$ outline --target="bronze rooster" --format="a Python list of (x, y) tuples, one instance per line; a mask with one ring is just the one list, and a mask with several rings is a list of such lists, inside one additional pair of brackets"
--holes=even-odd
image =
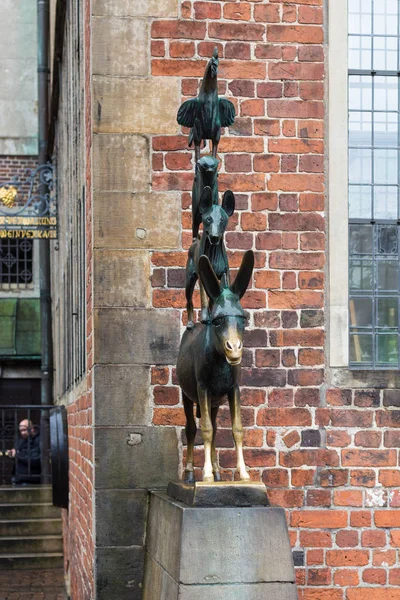
[(234, 123), (235, 115), (235, 109), (233, 104), (225, 98), (218, 98), (218, 88), (217, 77), (219, 60), (218, 59), (218, 49), (215, 48), (211, 59), (208, 63), (205, 72), (198, 97), (185, 101), (178, 110), (177, 120), (180, 125), (191, 128), (189, 139), (189, 147), (194, 141), (195, 149), (195, 156), (196, 164), (200, 157), (200, 147), (202, 140), (212, 140), (212, 155), (216, 158), (219, 140), (221, 135), (221, 127), (227, 127)]

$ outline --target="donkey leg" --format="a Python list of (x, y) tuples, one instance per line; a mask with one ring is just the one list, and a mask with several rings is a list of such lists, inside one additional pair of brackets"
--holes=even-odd
[(187, 275), (185, 290), (187, 307), (188, 320), (187, 327), (189, 330), (194, 328), (194, 317), (193, 300), (192, 302), (194, 288), (197, 280), (197, 276), (195, 272), (190, 272), (189, 267), (189, 261), (186, 269)]
[(201, 322), (207, 322), (209, 319), (209, 301), (203, 285), (200, 280), (199, 284), (200, 286), (201, 310)]
[(241, 480), (249, 480), (250, 476), (247, 472), (243, 456), (243, 429), (240, 410), (240, 393), (239, 386), (236, 385), (229, 391), (228, 396), (231, 416), (232, 426), (232, 431), (236, 448), (237, 460), (237, 468)]
[(198, 395), (201, 412), (201, 428), (204, 446), (205, 458), (203, 472), (203, 482), (214, 482), (212, 463), (211, 450), (212, 446), (213, 430), (211, 418), (211, 403), (208, 397), (207, 391), (199, 388), (198, 391)]
[(217, 426), (216, 421), (219, 407), (217, 406), (211, 408), (211, 418), (213, 430), (212, 445), (212, 464), (214, 477), (214, 481), (221, 481), (221, 477), (220, 472), (217, 456), (215, 445), (215, 441), (217, 430)]
[(193, 460), (194, 444), (197, 428), (193, 412), (193, 402), (183, 393), (182, 393), (184, 408), (186, 419), (186, 424), (185, 431), (187, 439), (187, 451), (186, 466), (184, 478), (184, 481), (188, 483), (194, 483), (195, 479), (194, 477)]

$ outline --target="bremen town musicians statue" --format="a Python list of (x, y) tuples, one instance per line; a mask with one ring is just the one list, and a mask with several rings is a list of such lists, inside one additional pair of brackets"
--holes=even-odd
[[(235, 116), (235, 108), (229, 100), (218, 97), (217, 77), (218, 67), (218, 52), (216, 48), (206, 68), (198, 97), (184, 102), (178, 112), (177, 119), (179, 124), (190, 128), (189, 145), (194, 143), (196, 164), (192, 195), (192, 211), (193, 243), (189, 250), (186, 268), (186, 292), (188, 324), (181, 341), (177, 365), (177, 376), (181, 387), (186, 418), (187, 456), (185, 479), (188, 483), (194, 483), (193, 458), (194, 442), (197, 428), (194, 417), (193, 404), (197, 404), (197, 415), (201, 417), (201, 425), (205, 454), (203, 477), (204, 482), (220, 481), (221, 477), (215, 448), (216, 422), (219, 406), (228, 399), (231, 414), (232, 428), (237, 457), (237, 469), (241, 482), (250, 480), (243, 458), (243, 429), (241, 421), (239, 379), (243, 348), (243, 337), (246, 320), (246, 314), (240, 303), (251, 279), (254, 263), (253, 251), (246, 252), (235, 280), (231, 283), (228, 260), (224, 240), (224, 236), (228, 221), (235, 209), (235, 197), (231, 191), (226, 191), (220, 206), (219, 201), (217, 175), (218, 163), (217, 150), (222, 128), (233, 124)], [(198, 278), (200, 282), (201, 304), (201, 322), (195, 324), (192, 300), (193, 290)], [(200, 145), (210, 139), (212, 143), (212, 156), (200, 156)], [(198, 235), (200, 223), (202, 227), (202, 234)]]

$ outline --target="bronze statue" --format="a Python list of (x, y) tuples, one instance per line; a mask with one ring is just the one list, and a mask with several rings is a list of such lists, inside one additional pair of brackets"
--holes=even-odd
[[(188, 317), (188, 329), (194, 328), (192, 298), (195, 285), (198, 279), (198, 267), (200, 256), (207, 256), (216, 275), (220, 281), (225, 274), (229, 285), (229, 266), (223, 237), (227, 226), (229, 217), (233, 214), (235, 207), (235, 198), (233, 193), (229, 190), (224, 193), (223, 197), (222, 206), (218, 205), (218, 197), (214, 198), (210, 187), (205, 187), (201, 196), (198, 209), (202, 219), (203, 229), (201, 238), (195, 240), (189, 250), (186, 268), (186, 283), (185, 287)], [(201, 299), (202, 321), (208, 321), (208, 299), (201, 284), (200, 285)]]
[(215, 47), (213, 55), (206, 68), (198, 97), (184, 102), (179, 109), (177, 116), (177, 120), (179, 124), (191, 128), (189, 139), (189, 147), (194, 141), (195, 147), (195, 157), (196, 163), (200, 158), (200, 147), (202, 140), (212, 140), (212, 155), (216, 158), (218, 145), (221, 134), (221, 127), (227, 127), (234, 123), (235, 115), (235, 109), (233, 103), (226, 99), (218, 97), (218, 92), (217, 77), (219, 60), (218, 59), (218, 49)]
[(212, 195), (213, 202), (218, 203), (218, 184), (217, 180), (218, 174), (218, 167), (219, 161), (215, 158), (211, 156), (204, 156), (196, 163), (195, 176), (192, 188), (192, 226), (193, 240), (197, 239), (198, 231), (202, 220), (199, 206), (202, 194), (205, 187), (210, 187)]
[(252, 251), (247, 251), (244, 256), (239, 271), (233, 284), (228, 287), (225, 275), (220, 284), (207, 256), (200, 256), (198, 264), (198, 275), (212, 303), (210, 318), (207, 323), (198, 323), (193, 328), (184, 332), (181, 342), (177, 365), (177, 377), (181, 387), (186, 418), (187, 453), (186, 472), (186, 481), (194, 483), (193, 462), (194, 439), (197, 430), (193, 412), (193, 402), (200, 406), (201, 426), (205, 452), (205, 460), (203, 472), (203, 482), (220, 481), (220, 472), (215, 448), (216, 420), (219, 407), (228, 398), (232, 422), (232, 429), (237, 455), (237, 467), (241, 481), (249, 479), (243, 457), (243, 430), (240, 411), (240, 401), (239, 378), (243, 349), (243, 336), (246, 317), (240, 301), (246, 290), (250, 281), (254, 265), (254, 255)]

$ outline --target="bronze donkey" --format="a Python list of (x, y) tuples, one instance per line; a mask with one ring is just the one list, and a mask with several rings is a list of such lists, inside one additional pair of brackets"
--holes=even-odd
[(216, 420), (219, 407), (228, 397), (232, 423), (232, 429), (237, 455), (237, 467), (241, 481), (249, 479), (243, 456), (243, 429), (241, 420), (239, 379), (243, 348), (243, 336), (246, 317), (240, 301), (246, 290), (250, 281), (254, 265), (254, 255), (252, 251), (246, 251), (236, 278), (232, 285), (228, 286), (225, 276), (220, 284), (207, 257), (200, 256), (198, 267), (200, 279), (212, 303), (210, 319), (207, 323), (197, 323), (193, 329), (185, 331), (182, 337), (177, 364), (177, 377), (182, 390), (183, 401), (186, 418), (187, 456), (185, 480), (189, 482), (194, 482), (193, 463), (194, 440), (197, 429), (193, 412), (193, 403), (199, 404), (201, 415), (201, 427), (205, 452), (205, 459), (203, 473), (203, 482), (220, 481), (220, 472), (215, 448)]
[[(218, 205), (218, 194), (216, 200), (210, 187), (205, 187), (201, 196), (199, 207), (203, 225), (202, 238), (195, 240), (189, 250), (186, 268), (186, 283), (185, 287), (188, 317), (188, 329), (194, 328), (193, 315), (193, 305), (192, 301), (193, 291), (198, 278), (198, 263), (201, 255), (207, 256), (216, 275), (220, 281), (225, 274), (229, 282), (229, 266), (223, 237), (229, 218), (233, 213), (235, 208), (235, 197), (231, 190), (224, 192), (222, 206)], [(204, 321), (208, 319), (208, 299), (204, 292), (202, 285), (200, 285), (202, 312), (200, 320)]]

